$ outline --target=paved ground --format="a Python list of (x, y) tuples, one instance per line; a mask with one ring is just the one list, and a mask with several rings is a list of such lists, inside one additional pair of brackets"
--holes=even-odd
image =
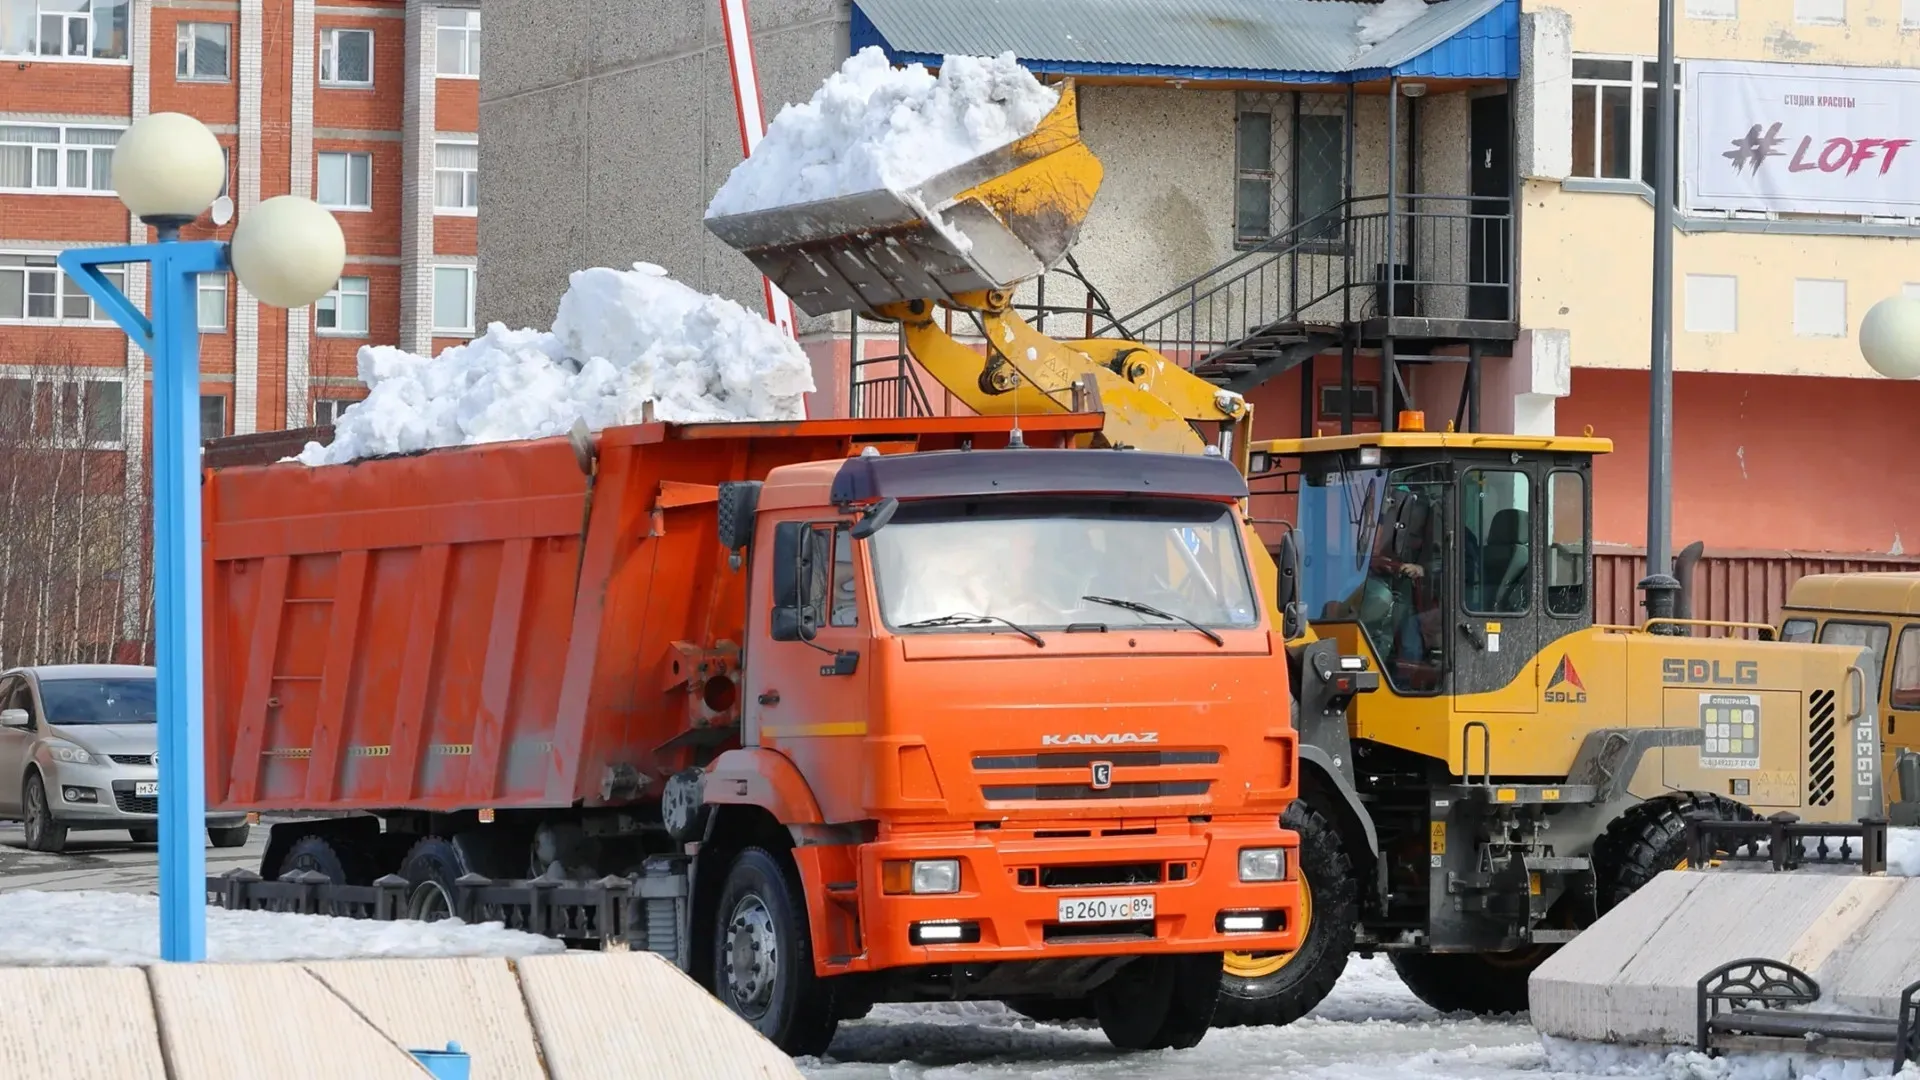
[[(23, 890), (61, 891), (84, 890), (147, 893), (157, 890), (157, 863), (155, 844), (135, 844), (124, 831), (72, 833), (67, 851), (56, 855), (29, 851), (20, 824), (0, 821), (0, 892)], [(219, 874), (238, 867), (257, 870), (269, 830), (264, 823), (253, 827), (247, 846), (234, 849), (206, 849), (208, 874)]]

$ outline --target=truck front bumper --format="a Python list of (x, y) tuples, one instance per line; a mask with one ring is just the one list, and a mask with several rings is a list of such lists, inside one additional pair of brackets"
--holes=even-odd
[[(856, 965), (871, 970), (909, 965), (1236, 951), (1289, 951), (1300, 947), (1304, 928), (1299, 924), (1298, 837), (1267, 819), (1163, 826), (1151, 834), (1130, 827), (1124, 836), (1102, 836), (1098, 824), (1075, 837), (981, 831), (899, 834), (858, 848), (858, 887), (865, 963)], [(899, 891), (902, 863), (957, 860), (961, 875), (957, 891), (930, 894)], [(1286, 875), (1282, 880), (1241, 881), (1241, 850), (1282, 848)]]

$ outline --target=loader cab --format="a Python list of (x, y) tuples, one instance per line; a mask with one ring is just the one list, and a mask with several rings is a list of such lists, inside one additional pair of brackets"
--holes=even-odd
[(1883, 790), (1894, 794), (1902, 790), (1895, 771), (1899, 754), (1920, 752), (1920, 573), (1807, 574), (1792, 583), (1782, 610), (1778, 634), (1781, 641), (1849, 645), (1867, 650), (1863, 669), (1880, 706)]
[(1375, 658), (1396, 696), (1487, 693), (1511, 684), (1549, 643), (1593, 623), (1591, 458), (1612, 448), (1606, 439), (1417, 432), (1367, 434), (1270, 442), (1253, 446), (1249, 469), (1255, 493), (1292, 495), (1294, 527), (1282, 543), (1280, 565), (1295, 569), (1290, 591), (1323, 636), (1353, 634)]

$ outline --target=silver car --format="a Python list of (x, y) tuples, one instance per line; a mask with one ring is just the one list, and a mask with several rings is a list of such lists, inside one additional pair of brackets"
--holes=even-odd
[[(22, 820), (29, 849), (55, 853), (64, 849), (69, 831), (125, 829), (135, 842), (154, 842), (158, 836), (158, 791), (155, 669), (142, 666), (76, 665), (21, 668), (0, 673), (0, 817)], [(246, 843), (250, 826), (245, 815), (208, 816), (207, 831), (214, 847), (239, 847)]]

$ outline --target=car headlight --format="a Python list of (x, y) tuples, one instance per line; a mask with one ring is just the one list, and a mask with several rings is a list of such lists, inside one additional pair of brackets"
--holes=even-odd
[(55, 760), (66, 763), (83, 765), (95, 763), (95, 758), (84, 749), (78, 746), (70, 744), (55, 743), (50, 745), (50, 752)]
[(1238, 862), (1238, 875), (1241, 882), (1267, 882), (1280, 881), (1286, 879), (1287, 861), (1285, 848), (1249, 848), (1240, 850)]
[(920, 895), (952, 894), (960, 891), (960, 861), (952, 859), (933, 860), (891, 861), (883, 865), (883, 891), (890, 894), (910, 893)]

